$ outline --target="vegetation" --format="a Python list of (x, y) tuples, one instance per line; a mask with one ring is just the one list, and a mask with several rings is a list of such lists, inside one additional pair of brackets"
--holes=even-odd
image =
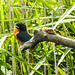
[(17, 40), (15, 39), (13, 34), (14, 30), (14, 26), (16, 22), (20, 22), (25, 23), (28, 29), (28, 31), (33, 37), (33, 30), (38, 28), (47, 27), (53, 27), (51, 28), (55, 29), (56, 33), (63, 36), (73, 39), (75, 38), (75, 4), (75, 0), (0, 0), (0, 75), (75, 75), (75, 71), (74, 73), (75, 67), (75, 49), (73, 49), (59, 45), (56, 44), (51, 42), (42, 42), (38, 45), (32, 50), (28, 50), (22, 51), (20, 50), (20, 46)]

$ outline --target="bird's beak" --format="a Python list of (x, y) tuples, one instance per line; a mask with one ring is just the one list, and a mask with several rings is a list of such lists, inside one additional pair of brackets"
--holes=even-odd
[(15, 27), (19, 29), (19, 27), (15, 25)]
[(15, 23), (15, 27), (19, 29), (19, 28)]

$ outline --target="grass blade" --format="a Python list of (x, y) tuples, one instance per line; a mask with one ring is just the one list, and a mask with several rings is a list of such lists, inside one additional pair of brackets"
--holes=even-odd
[(59, 14), (54, 10), (53, 9), (53, 8), (49, 6), (49, 5), (46, 1), (42, 0), (41, 0), (43, 4), (45, 4), (51, 11), (52, 9), (55, 14)]
[[(34, 67), (35, 71), (36, 70), (39, 68), (40, 68), (41, 65), (45, 62), (46, 58), (46, 56), (44, 56)], [(29, 75), (33, 75), (35, 72), (33, 69)], [(52, 51), (52, 50), (49, 52), (48, 52), (47, 56), (49, 56)]]
[(56, 24), (53, 28), (54, 30), (56, 28), (59, 23), (61, 23), (61, 21), (65, 18), (74, 10), (75, 6), (75, 3), (74, 5), (70, 7), (67, 11), (64, 12), (66, 13), (63, 13)]
[(4, 38), (3, 36), (1, 40), (0, 38), (0, 49), (2, 45), (3, 44), (7, 37), (8, 36), (4, 36)]
[[(1, 15), (1, 20), (4, 20), (4, 15), (3, 6), (3, 2), (4, 1), (0, 0), (0, 5), (1, 11), (0, 9)], [(2, 21), (2, 23), (3, 33), (5, 33), (4, 21)]]
[(71, 48), (67, 48), (63, 54), (58, 62), (57, 66), (59, 66), (59, 65), (63, 60), (67, 54), (71, 51)]
[(9, 54), (9, 55), (14, 56), (17, 60), (25, 63), (25, 65), (26, 65), (32, 69), (36, 72), (40, 74), (40, 75), (44, 75), (42, 73), (38, 71), (29, 64), (26, 62), (21, 58), (20, 58), (16, 55), (12, 53), (5, 49), (1, 48), (0, 49), (1, 50), (2, 50)]

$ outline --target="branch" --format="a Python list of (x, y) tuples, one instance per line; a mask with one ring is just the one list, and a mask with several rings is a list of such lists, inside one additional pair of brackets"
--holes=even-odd
[(34, 35), (30, 40), (26, 42), (20, 47), (22, 51), (23, 50), (28, 49), (33, 49), (39, 42), (46, 41), (55, 42), (56, 44), (60, 44), (68, 47), (75, 48), (75, 40), (74, 39), (70, 39), (66, 37), (61, 36), (56, 34), (49, 34), (41, 29), (36, 29), (38, 30), (34, 30)]

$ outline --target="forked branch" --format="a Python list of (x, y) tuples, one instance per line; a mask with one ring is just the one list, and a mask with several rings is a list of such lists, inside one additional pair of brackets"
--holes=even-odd
[(74, 39), (70, 39), (66, 37), (61, 36), (56, 34), (49, 34), (41, 29), (36, 29), (38, 30), (34, 30), (34, 35), (30, 40), (26, 42), (20, 47), (22, 51), (23, 50), (28, 49), (33, 49), (39, 42), (46, 41), (52, 42), (63, 45), (68, 47), (75, 48), (75, 40)]

